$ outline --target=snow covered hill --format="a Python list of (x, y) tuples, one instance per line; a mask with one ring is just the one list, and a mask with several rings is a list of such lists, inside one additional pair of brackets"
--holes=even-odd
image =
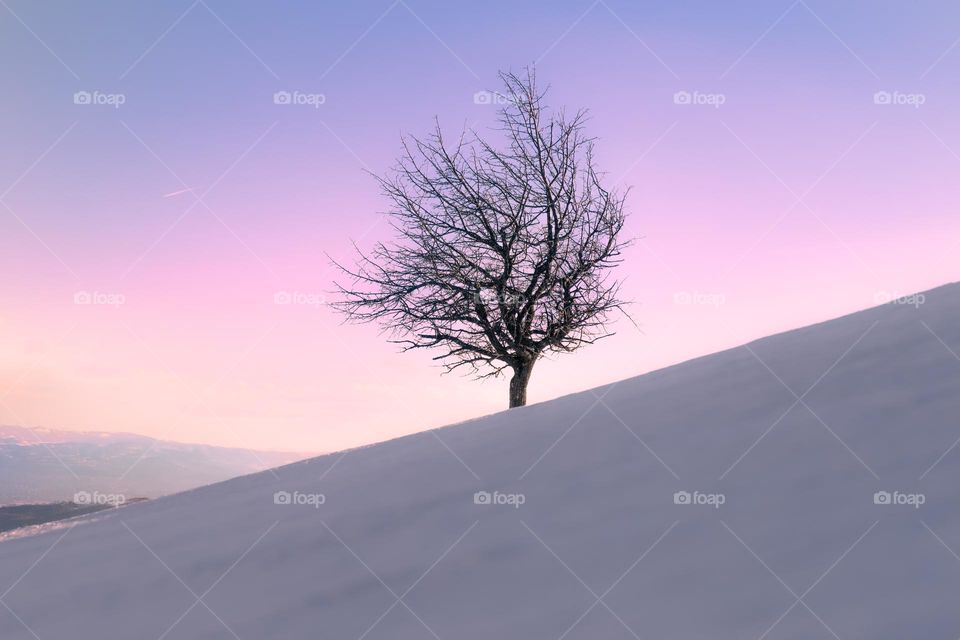
[(110, 511), (78, 526), (0, 543), (0, 637), (5, 640), (214, 639), (545, 639), (931, 639), (960, 637), (960, 403), (960, 284), (925, 292), (922, 304), (889, 304), (579, 394)]

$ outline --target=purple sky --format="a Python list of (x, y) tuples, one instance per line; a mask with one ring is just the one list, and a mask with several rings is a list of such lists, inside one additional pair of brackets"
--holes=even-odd
[[(533, 402), (609, 382), (957, 279), (960, 262), (960, 87), (960, 6), (947, 2), (858, 1), (638, 2), (617, 1), (448, 3), (413, 0), (346, 3), (179, 1), (156, 3), (0, 0), (0, 77), (5, 87), (0, 113), (0, 424), (131, 431), (172, 439), (279, 449), (328, 450), (370, 442), (499, 410), (506, 404), (506, 383), (440, 375), (427, 354), (401, 355), (371, 327), (344, 326), (322, 303), (334, 277), (323, 254), (348, 259), (351, 238), (363, 247), (387, 236), (383, 200), (365, 169), (379, 173), (394, 163), (402, 133), (423, 134), (437, 116), (447, 131), (491, 125), (496, 107), (476, 102), (475, 93), (497, 88), (496, 72), (534, 63), (554, 105), (590, 108), (600, 163), (614, 185), (631, 186), (629, 233), (639, 239), (621, 267), (639, 330), (624, 319), (615, 338), (539, 365), (529, 389)], [(274, 304), (280, 291), (305, 304)], [(274, 104), (277, 91), (301, 104)]]

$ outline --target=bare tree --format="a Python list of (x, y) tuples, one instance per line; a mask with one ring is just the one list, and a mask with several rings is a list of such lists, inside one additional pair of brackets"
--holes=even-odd
[(441, 352), (433, 358), (450, 370), (468, 366), (480, 379), (512, 369), (508, 406), (524, 406), (532, 369), (540, 356), (549, 352), (568, 352), (607, 336), (610, 316), (625, 304), (618, 296), (620, 285), (608, 271), (617, 264), (627, 242), (621, 239), (625, 197), (604, 186), (593, 161), (593, 139), (584, 135), (585, 110), (568, 117), (563, 111), (551, 112), (545, 106), (531, 69), (522, 76), (500, 73), (506, 93), (493, 95), (502, 106), (498, 117), (505, 140), (500, 149), (471, 131), (450, 144), (443, 136), (438, 123), (430, 137), (404, 139), (404, 151), (393, 173), (378, 180), (392, 206), (387, 215), (397, 236), (388, 244), (378, 243), (368, 255), (359, 251), (357, 267), (349, 268), (336, 264), (351, 283), (337, 285), (341, 298), (335, 305), (349, 320), (379, 323), (403, 349), (436, 348)]

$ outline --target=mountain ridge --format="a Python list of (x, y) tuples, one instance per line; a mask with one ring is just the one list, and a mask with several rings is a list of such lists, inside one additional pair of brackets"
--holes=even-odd
[(74, 499), (77, 494), (107, 493), (135, 497), (158, 497), (306, 458), (309, 454), (265, 451), (168, 441), (131, 433), (75, 431), (0, 425), (0, 505), (54, 502)]

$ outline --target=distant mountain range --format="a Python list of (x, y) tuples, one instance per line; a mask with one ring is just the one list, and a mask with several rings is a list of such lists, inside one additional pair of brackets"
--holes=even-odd
[(77, 495), (95, 502), (103, 496), (121, 496), (128, 500), (140, 497), (153, 498), (294, 462), (310, 455), (286, 452), (270, 452), (163, 441), (130, 433), (85, 432), (0, 425), (0, 505), (73, 500)]

